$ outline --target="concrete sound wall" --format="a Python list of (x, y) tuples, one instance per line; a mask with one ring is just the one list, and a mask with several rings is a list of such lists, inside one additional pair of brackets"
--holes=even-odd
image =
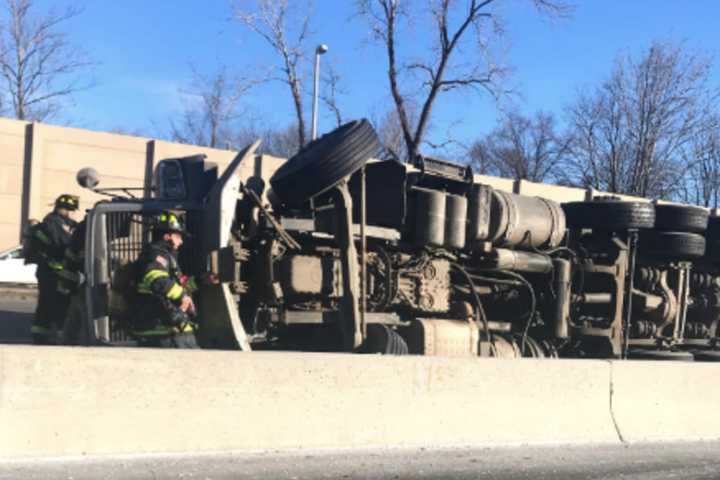
[(77, 185), (75, 178), (77, 171), (83, 167), (92, 166), (101, 173), (101, 187), (142, 187), (147, 139), (47, 125), (35, 123), (30, 125), (31, 156), (28, 160), (31, 166), (28, 217), (40, 220), (51, 209), (55, 199), (61, 193), (79, 194), (83, 210), (103, 198)]
[(24, 167), (26, 128), (26, 123), (13, 121), (0, 118), (0, 201), (2, 205), (2, 212), (0, 216), (0, 251), (10, 247), (17, 243), (19, 236), (19, 228), (22, 222), (22, 213), (24, 185)]
[[(15, 246), (20, 242), (22, 227), (30, 219), (42, 219), (51, 208), (56, 197), (63, 193), (78, 194), (81, 200), (81, 209), (89, 208), (102, 197), (79, 187), (75, 181), (75, 173), (82, 167), (93, 166), (101, 173), (101, 187), (143, 187), (149, 185), (154, 166), (162, 159), (192, 155), (202, 153), (223, 168), (233, 159), (237, 152), (167, 142), (138, 137), (32, 123), (0, 118), (0, 201), (3, 207), (0, 217), (0, 251)], [(274, 170), (282, 160), (267, 157), (266, 161), (259, 159), (252, 165), (243, 166), (249, 177), (256, 170), (268, 174), (269, 169)]]

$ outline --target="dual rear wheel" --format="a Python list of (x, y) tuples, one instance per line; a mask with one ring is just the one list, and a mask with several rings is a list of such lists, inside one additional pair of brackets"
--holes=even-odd
[[(702, 257), (706, 250), (706, 239), (703, 235), (708, 228), (709, 212), (699, 207), (680, 205), (656, 205), (646, 202), (626, 202), (613, 199), (601, 199), (587, 202), (570, 202), (563, 205), (569, 228), (614, 231), (640, 230), (639, 251), (642, 255), (669, 260), (690, 260)], [(720, 223), (715, 229), (720, 233)]]

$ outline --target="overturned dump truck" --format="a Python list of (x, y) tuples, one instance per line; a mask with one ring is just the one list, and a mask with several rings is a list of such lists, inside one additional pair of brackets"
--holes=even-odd
[(677, 360), (714, 360), (720, 357), (717, 347), (720, 306), (720, 252), (720, 223), (701, 208), (604, 199), (560, 204), (546, 199), (512, 194), (476, 182), (469, 167), (421, 156), (412, 164), (373, 159), (380, 146), (371, 126), (364, 120), (349, 123), (308, 144), (267, 179), (252, 177), (241, 183), (237, 170), (254, 157), (258, 142), (242, 150), (222, 174), (202, 156), (163, 160), (156, 167), (152, 197), (139, 199), (117, 195), (88, 211), (86, 232), (84, 322), (91, 343), (126, 343), (127, 310), (116, 277), (126, 264), (134, 260), (149, 237), (149, 219), (168, 208), (182, 215), (192, 235), (180, 255), (184, 271), (191, 273), (214, 272), (221, 283), (203, 286), (196, 294), (200, 343), (207, 348), (252, 350), (261, 349), (495, 357), (647, 358)]

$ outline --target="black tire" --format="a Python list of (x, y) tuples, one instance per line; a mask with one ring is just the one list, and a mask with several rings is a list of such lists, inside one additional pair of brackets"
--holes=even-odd
[(683, 351), (655, 350), (633, 349), (628, 352), (628, 359), (641, 360), (670, 361), (693, 361), (694, 357), (692, 353)]
[(359, 350), (363, 353), (402, 355), (407, 355), (409, 351), (406, 343), (402, 337), (394, 330), (383, 324), (369, 324), (367, 327), (367, 336), (363, 344)]
[(368, 121), (363, 119), (345, 124), (313, 141), (304, 147), (277, 170), (270, 180), (274, 192), (285, 204), (293, 206), (298, 205), (332, 188), (342, 180), (358, 170), (379, 150), (380, 144), (376, 133)]
[(687, 260), (699, 258), (705, 256), (706, 244), (705, 237), (699, 234), (683, 232), (644, 231), (640, 233), (638, 250), (641, 255), (673, 260)]
[(714, 263), (720, 263), (720, 240), (715, 239), (708, 237), (706, 240), (706, 247), (705, 260)]
[(720, 241), (720, 217), (710, 217), (708, 221), (708, 226), (705, 234), (708, 241), (713, 240)]
[(407, 344), (397, 331), (390, 329), (392, 341), (392, 345), (389, 353), (396, 355), (406, 355), (410, 352)]
[(694, 351), (693, 354), (695, 361), (706, 362), (720, 362), (720, 351), (714, 350), (708, 350), (704, 351)]
[(615, 200), (597, 200), (586, 202), (570, 202), (562, 205), (566, 218), (568, 228), (574, 229), (581, 228), (608, 230), (644, 229), (652, 228), (655, 224), (655, 209), (653, 204), (641, 202), (626, 202)]
[(704, 233), (708, 227), (709, 212), (703, 208), (691, 206), (679, 205), (655, 205), (655, 229), (669, 231), (683, 232)]

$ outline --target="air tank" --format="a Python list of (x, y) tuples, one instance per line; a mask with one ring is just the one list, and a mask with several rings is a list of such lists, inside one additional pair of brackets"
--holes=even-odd
[(462, 249), (465, 247), (468, 203), (467, 198), (463, 196), (451, 194), (446, 195), (445, 239), (444, 243), (446, 247), (456, 249)]
[(490, 215), (490, 211), (492, 196), (492, 187), (485, 185), (477, 184), (473, 184), (468, 194), (469, 204), (468, 209), (467, 238), (467, 242), (469, 249), (475, 247), (476, 243), (486, 241), (489, 235)]
[(488, 234), (488, 240), (497, 246), (529, 248), (553, 248), (559, 246), (564, 236), (566, 227), (564, 212), (558, 203), (537, 197), (522, 196), (493, 189), (492, 193), (490, 222)]
[(446, 202), (446, 198), (445, 193), (440, 191), (421, 188), (415, 188), (414, 190), (416, 197), (415, 218), (416, 222), (415, 227), (415, 243), (420, 246), (428, 245), (439, 246), (443, 246), (445, 242)]

